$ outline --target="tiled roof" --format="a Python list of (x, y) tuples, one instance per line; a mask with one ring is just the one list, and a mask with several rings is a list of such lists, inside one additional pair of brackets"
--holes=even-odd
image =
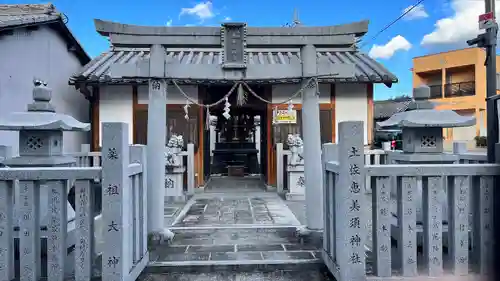
[(409, 97), (408, 100), (396, 101), (392, 100), (376, 101), (374, 103), (374, 118), (377, 119), (384, 119), (388, 118), (397, 113), (407, 111), (408, 107), (412, 101)]
[[(318, 49), (317, 56), (318, 60), (326, 60), (333, 64), (338, 63), (355, 63), (355, 77), (351, 79), (325, 78), (323, 82), (367, 82), (392, 84), (398, 81), (397, 77), (391, 73), (379, 63), (372, 59), (362, 52), (354, 51), (324, 50)], [(80, 82), (123, 83), (132, 82), (125, 79), (111, 79), (109, 73), (111, 65), (115, 63), (124, 64), (133, 64), (140, 60), (149, 58), (149, 49), (115, 48), (96, 57), (79, 72), (73, 75), (70, 81), (71, 83)], [(289, 64), (293, 62), (300, 62), (300, 51), (297, 49), (249, 49), (247, 55), (247, 64)], [(167, 50), (167, 60), (176, 60), (182, 64), (222, 64), (221, 49), (187, 49)], [(130, 80), (137, 81), (137, 79), (127, 79)]]
[(62, 13), (58, 12), (52, 4), (0, 4), (0, 31), (23, 27), (45, 24), (52, 24), (58, 32), (60, 32), (67, 42), (71, 42), (70, 45), (76, 48), (75, 52), (83, 65), (90, 61), (90, 58), (83, 49), (80, 44), (72, 34), (66, 25), (65, 22), (66, 17)]
[(54, 5), (49, 4), (27, 4), (23, 5), (0, 5), (0, 28), (23, 25), (28, 25), (33, 24), (44, 23), (50, 21), (56, 21), (61, 18), (61, 14), (55, 11)]

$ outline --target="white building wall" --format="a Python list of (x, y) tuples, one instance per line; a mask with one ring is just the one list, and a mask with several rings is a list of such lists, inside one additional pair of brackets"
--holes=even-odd
[(133, 111), (132, 86), (126, 85), (113, 85), (111, 86), (101, 86), (100, 89), (99, 112), (99, 118), (100, 122), (99, 127), (100, 145), (102, 145), (102, 122), (123, 122), (129, 124), (129, 144), (133, 144)]
[[(272, 103), (281, 103), (288, 99), (300, 89), (302, 85), (296, 84), (287, 84), (283, 85), (272, 85)], [(330, 103), (331, 89), (329, 84), (319, 84), (320, 94), (320, 103)], [(300, 94), (291, 101), (296, 104), (301, 104), (302, 99)]]
[(338, 142), (338, 123), (344, 121), (364, 121), (364, 142), (366, 146), (368, 143), (368, 105), (367, 84), (357, 83), (340, 83), (335, 85), (335, 117), (337, 125), (336, 128), (336, 142)]
[[(337, 123), (336, 130), (337, 142), (338, 140), (338, 123), (342, 121), (364, 121), (364, 137), (365, 145), (368, 145), (368, 109), (367, 84), (358, 83), (360, 84), (350, 83), (346, 84), (342, 83), (335, 85), (335, 105), (336, 103), (335, 118)], [(129, 143), (133, 142), (132, 132), (133, 117), (132, 94), (132, 86), (102, 86), (100, 92), (100, 122), (124, 122), (130, 124), (129, 137)], [(277, 85), (273, 87), (272, 102), (277, 103), (283, 101), (297, 90), (297, 85)], [(168, 104), (186, 104), (186, 99), (176, 89), (170, 88), (168, 96)], [(330, 103), (330, 84), (320, 84), (320, 103)], [(147, 104), (147, 98), (148, 90), (147, 86), (138, 86), (138, 104)], [(184, 92), (194, 99), (198, 98), (198, 91), (197, 86), (183, 86)], [(293, 100), (294, 103), (301, 104), (301, 97), (299, 96)], [(102, 137), (102, 130), (100, 135)]]
[[(129, 143), (133, 144), (133, 87), (129, 85), (111, 85), (109, 86), (100, 86), (99, 116), (100, 122), (99, 128), (100, 132), (99, 136), (102, 136), (102, 122), (123, 122), (129, 124)], [(186, 98), (180, 93), (176, 87), (171, 85), (168, 89), (167, 104), (186, 104)], [(148, 104), (148, 85), (138, 86), (138, 104)], [(191, 99), (198, 100), (198, 87), (190, 85), (180, 86)]]
[[(176, 86), (170, 84), (167, 88), (167, 104), (186, 104), (187, 99), (179, 90)], [(182, 85), (181, 88), (186, 95), (192, 99), (198, 101), (198, 87), (194, 85)], [(142, 85), (138, 87), (138, 104), (148, 104), (148, 85)]]
[[(0, 39), (0, 116), (12, 112), (25, 111), (28, 104), (32, 102), (33, 77), (37, 77), (47, 82), (49, 87), (53, 90), (52, 102), (57, 112), (70, 115), (82, 122), (90, 122), (90, 110), (89, 103), (80, 92), (76, 91), (73, 86), (68, 85), (69, 76), (77, 71), (83, 66), (74, 54), (68, 51), (66, 41), (53, 30), (45, 26), (41, 26), (38, 30), (29, 31), (23, 28), (15, 29), (13, 35), (3, 35)], [(80, 151), (81, 143), (90, 143), (90, 134), (86, 132), (64, 132), (63, 152), (70, 152)], [(12, 146), (14, 155), (18, 154), (18, 132), (0, 131), (0, 145)]]

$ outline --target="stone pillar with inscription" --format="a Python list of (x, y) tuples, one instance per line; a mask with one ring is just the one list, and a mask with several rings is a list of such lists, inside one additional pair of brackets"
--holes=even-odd
[(287, 171), (289, 192), (286, 195), (286, 199), (291, 201), (295, 200), (299, 201), (304, 200), (305, 194), (304, 166), (303, 151), (303, 144), (302, 140), (298, 134), (295, 135), (289, 134), (287, 140), (287, 144), (291, 153), (290, 157), (288, 159)]
[[(0, 119), (0, 130), (19, 131), (19, 156), (4, 160), (3, 164), (9, 167), (62, 167), (75, 166), (76, 158), (62, 155), (63, 149), (63, 131), (90, 131), (90, 124), (80, 122), (68, 115), (56, 113), (51, 101), (52, 91), (42, 80), (34, 80), (33, 103), (28, 104), (26, 112), (14, 112)], [(26, 255), (35, 252), (40, 252), (41, 246), (38, 233), (41, 227), (47, 228), (47, 246), (46, 251), (48, 267), (57, 269), (50, 272), (49, 279), (54, 280), (62, 280), (62, 268), (66, 267), (70, 271), (72, 266), (64, 266), (64, 261), (68, 258), (66, 247), (59, 247), (60, 243), (66, 246), (67, 227), (66, 220), (75, 218), (75, 212), (67, 200), (68, 192), (70, 188), (69, 183), (62, 181), (49, 181), (39, 186), (30, 181), (19, 181), (19, 189), (15, 201), (23, 205), (18, 206), (15, 221), (19, 222), (18, 227), (25, 235), (35, 239), (26, 244), (28, 239), (20, 239), (20, 253)], [(21, 264), (21, 280), (37, 280), (40, 276), (40, 261), (29, 261), (25, 264)], [(5, 268), (1, 263), (0, 268)]]
[(169, 140), (166, 150), (165, 154), (166, 162), (165, 185), (165, 200), (168, 202), (182, 202), (186, 200), (186, 196), (183, 190), (184, 184), (184, 175), (186, 168), (183, 163), (183, 158), (180, 154), (184, 145), (183, 139), (181, 135), (173, 135)]
[(302, 94), (302, 124), (308, 124), (303, 126), (304, 148), (304, 164), (306, 211), (307, 226), (309, 230), (319, 231), (323, 229), (323, 202), (322, 198), (323, 194), (323, 185), (321, 154), (321, 142), (319, 96), (318, 84), (314, 81), (309, 81), (308, 77), (313, 77), (317, 75), (317, 59), (316, 48), (312, 45), (306, 45), (301, 48), (302, 74), (304, 76), (303, 83), (310, 83), (306, 87)]
[(164, 154), (166, 142), (166, 117), (167, 111), (166, 107), (167, 99), (167, 83), (165, 79), (153, 78), (154, 77), (165, 77), (165, 49), (160, 45), (152, 45), (150, 51), (149, 69), (151, 78), (149, 82), (148, 109), (147, 141), (148, 193), (148, 233), (162, 233), (164, 228), (164, 208), (165, 204), (164, 200), (165, 194), (165, 159)]
[(102, 280), (126, 280), (133, 265), (132, 260), (132, 251), (133, 247), (130, 243), (132, 240), (132, 217), (127, 211), (131, 205), (132, 191), (128, 174), (128, 167), (130, 163), (130, 150), (128, 144), (128, 125), (125, 123), (105, 123), (102, 124), (103, 129), (102, 166), (103, 175), (102, 180), (103, 184), (102, 197), (102, 213), (104, 229), (103, 233), (102, 272)]
[(339, 167), (338, 181), (337, 182), (334, 196), (335, 200), (335, 218), (336, 252), (341, 254), (337, 255), (337, 262), (340, 267), (341, 280), (366, 280), (365, 265), (366, 218), (366, 213), (362, 208), (366, 208), (364, 190), (365, 181), (364, 162), (364, 149), (363, 122), (359, 121), (347, 121), (338, 123), (339, 137), (339, 141), (337, 151)]

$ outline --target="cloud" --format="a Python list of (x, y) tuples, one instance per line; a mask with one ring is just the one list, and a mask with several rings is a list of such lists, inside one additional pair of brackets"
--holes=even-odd
[(408, 51), (412, 46), (403, 36), (397, 35), (384, 45), (378, 45), (374, 44), (369, 52), (369, 56), (376, 59), (378, 58), (385, 59), (389, 59), (394, 55), (396, 51), (403, 50)]
[[(407, 13), (404, 17), (405, 20), (411, 20), (425, 18), (429, 17), (429, 16), (425, 9), (423, 4), (416, 5), (413, 9), (412, 8), (413, 6), (414, 5), (409, 6), (402, 11), (402, 14), (408, 12), (408, 14)], [(410, 9), (412, 9), (409, 13)]]
[(169, 19), (166, 24), (166, 26), (172, 26), (173, 21), (171, 20), (173, 19)]
[(215, 14), (213, 10), (213, 6), (211, 1), (206, 1), (197, 4), (193, 7), (189, 8), (182, 8), (179, 17), (185, 15), (189, 15), (198, 17), (201, 21), (212, 18), (216, 15)]
[[(484, 12), (484, 1), (456, 0), (451, 0), (450, 7), (453, 14), (449, 17), (440, 19), (434, 24), (435, 28), (432, 32), (424, 35), (420, 45), (450, 45), (458, 43), (465, 44), (465, 41), (474, 38), (479, 34), (478, 22), (478, 16)], [(500, 1), (496, 0), (496, 12), (500, 11)]]
[(224, 19), (224, 21), (230, 21), (233, 19), (230, 17), (226, 16)]

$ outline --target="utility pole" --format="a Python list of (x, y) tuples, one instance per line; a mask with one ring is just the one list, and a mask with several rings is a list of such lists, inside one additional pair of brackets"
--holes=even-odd
[(486, 29), (485, 33), (480, 34), (475, 38), (467, 41), (469, 46), (474, 45), (486, 49), (486, 59), (485, 63), (486, 69), (486, 81), (487, 85), (486, 90), (486, 100), (487, 130), (487, 155), (489, 163), (495, 163), (495, 144), (498, 143), (499, 138), (498, 129), (498, 119), (496, 107), (496, 90), (497, 86), (496, 79), (497, 74), (496, 67), (496, 51), (498, 26), (495, 19), (495, 0), (485, 0), (485, 14), (479, 16), (479, 23), (480, 29)]

